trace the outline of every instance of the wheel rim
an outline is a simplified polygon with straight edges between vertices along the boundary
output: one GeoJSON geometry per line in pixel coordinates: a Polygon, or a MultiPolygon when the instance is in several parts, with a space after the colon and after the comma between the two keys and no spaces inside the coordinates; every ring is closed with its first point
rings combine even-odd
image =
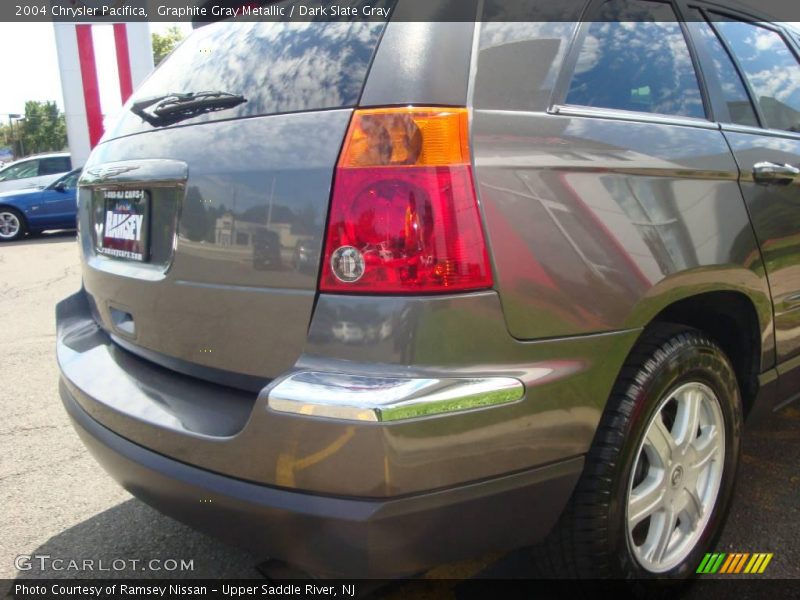
{"type": "Polygon", "coordinates": [[[725,448],[724,420],[719,400],[713,390],[704,383],[693,382],[681,385],[663,398],[646,428],[644,437],[639,446],[627,490],[626,525],[629,545],[641,566],[653,573],[663,573],[679,565],[694,549],[709,520],[719,492],[723,471],[725,448]]]}
{"type": "Polygon", "coordinates": [[[0,238],[5,239],[9,239],[15,237],[18,233],[20,229],[20,222],[18,217],[14,214],[10,212],[0,212],[0,238]]]}

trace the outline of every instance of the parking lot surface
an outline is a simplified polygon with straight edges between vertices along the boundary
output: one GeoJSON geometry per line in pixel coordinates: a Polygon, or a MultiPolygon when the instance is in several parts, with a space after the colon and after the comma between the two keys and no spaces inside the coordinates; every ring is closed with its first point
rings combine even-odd
{"type": "MultiPolygon", "coordinates": [[[[262,577],[255,567],[261,559],[225,545],[163,516],[132,497],[103,472],[78,440],[62,407],[57,390],[58,376],[54,353],[55,336],[54,307],[57,301],[80,289],[79,258],[73,233],[58,233],[0,246],[0,396],[3,408],[0,432],[0,577],[168,577],[239,578],[262,577]],[[90,570],[75,571],[43,559],[18,559],[29,555],[83,561],[121,566],[110,571],[90,570]],[[191,561],[191,569],[167,570],[172,561],[191,561]]],[[[716,550],[720,552],[770,552],[775,554],[762,578],[800,578],[800,405],[782,409],[746,437],[738,487],[727,527],[716,550]]],[[[529,552],[524,550],[436,568],[426,575],[431,578],[494,577],[524,577],[532,575],[529,552]]]]}

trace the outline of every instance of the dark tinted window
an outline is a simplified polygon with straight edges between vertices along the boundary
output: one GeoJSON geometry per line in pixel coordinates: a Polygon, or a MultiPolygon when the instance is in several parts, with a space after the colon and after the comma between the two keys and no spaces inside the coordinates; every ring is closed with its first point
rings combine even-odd
{"type": "Polygon", "coordinates": [[[723,45],[709,24],[703,21],[692,22],[693,29],[699,34],[700,41],[704,46],[713,65],[713,73],[718,79],[721,93],[729,110],[729,122],[751,126],[758,126],[758,120],[743,82],[731,59],[723,45]]]}
{"type": "MultiPolygon", "coordinates": [[[[204,26],[194,31],[159,67],[136,92],[131,102],[174,92],[223,91],[244,96],[248,101],[235,108],[207,114],[194,120],[230,119],[238,117],[351,106],[357,103],[374,52],[385,23],[376,22],[236,22],[224,21],[204,26]]],[[[126,110],[110,135],[118,135],[140,126],[142,119],[126,110]]],[[[387,1],[369,2],[373,6],[385,6],[387,1]]]]}
{"type": "Polygon", "coordinates": [[[70,171],[71,167],[70,160],[68,157],[54,157],[50,158],[39,159],[39,168],[38,175],[48,175],[62,173],[70,171]]]}
{"type": "Polygon", "coordinates": [[[736,21],[721,21],[715,24],[730,46],[754,91],[768,127],[783,130],[800,131],[800,68],[794,55],[787,46],[781,35],[769,29],[753,24],[736,21]]]}
{"type": "Polygon", "coordinates": [[[568,104],[701,118],[705,117],[701,94],[689,51],[681,28],[671,7],[667,4],[638,0],[612,0],[604,4],[583,41],[575,70],[566,99],[568,104]]]}

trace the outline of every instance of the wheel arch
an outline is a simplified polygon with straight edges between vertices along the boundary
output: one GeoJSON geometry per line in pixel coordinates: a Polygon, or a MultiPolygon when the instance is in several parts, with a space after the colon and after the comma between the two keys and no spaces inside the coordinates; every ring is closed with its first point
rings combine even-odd
{"type": "Polygon", "coordinates": [[[25,231],[30,231],[31,227],[29,219],[24,210],[20,207],[16,206],[12,204],[0,202],[0,211],[7,209],[11,209],[21,217],[22,221],[21,225],[25,231]]]}
{"type": "MultiPolygon", "coordinates": [[[[732,362],[742,395],[743,411],[746,416],[753,407],[759,390],[759,374],[773,365],[764,363],[765,349],[765,330],[771,332],[771,323],[763,323],[756,304],[750,296],[738,290],[716,290],[703,292],[676,300],[665,306],[651,319],[645,330],[655,325],[668,323],[687,326],[704,332],[716,341],[732,362]]],[[[771,342],[772,338],[768,336],[767,342],[771,342]]]]}

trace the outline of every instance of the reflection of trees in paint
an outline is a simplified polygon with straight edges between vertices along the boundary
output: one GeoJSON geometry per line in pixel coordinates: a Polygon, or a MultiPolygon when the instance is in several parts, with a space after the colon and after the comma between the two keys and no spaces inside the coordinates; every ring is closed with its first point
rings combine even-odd
{"type": "Polygon", "coordinates": [[[185,37],[182,31],[177,25],[172,25],[165,33],[161,34],[153,32],[151,36],[154,66],[158,66],[162,61],[185,37]]]}
{"type": "Polygon", "coordinates": [[[209,213],[214,211],[207,206],[203,199],[198,187],[192,186],[188,188],[184,201],[181,219],[181,235],[192,241],[213,241],[213,236],[212,225],[215,219],[209,213]]]}

